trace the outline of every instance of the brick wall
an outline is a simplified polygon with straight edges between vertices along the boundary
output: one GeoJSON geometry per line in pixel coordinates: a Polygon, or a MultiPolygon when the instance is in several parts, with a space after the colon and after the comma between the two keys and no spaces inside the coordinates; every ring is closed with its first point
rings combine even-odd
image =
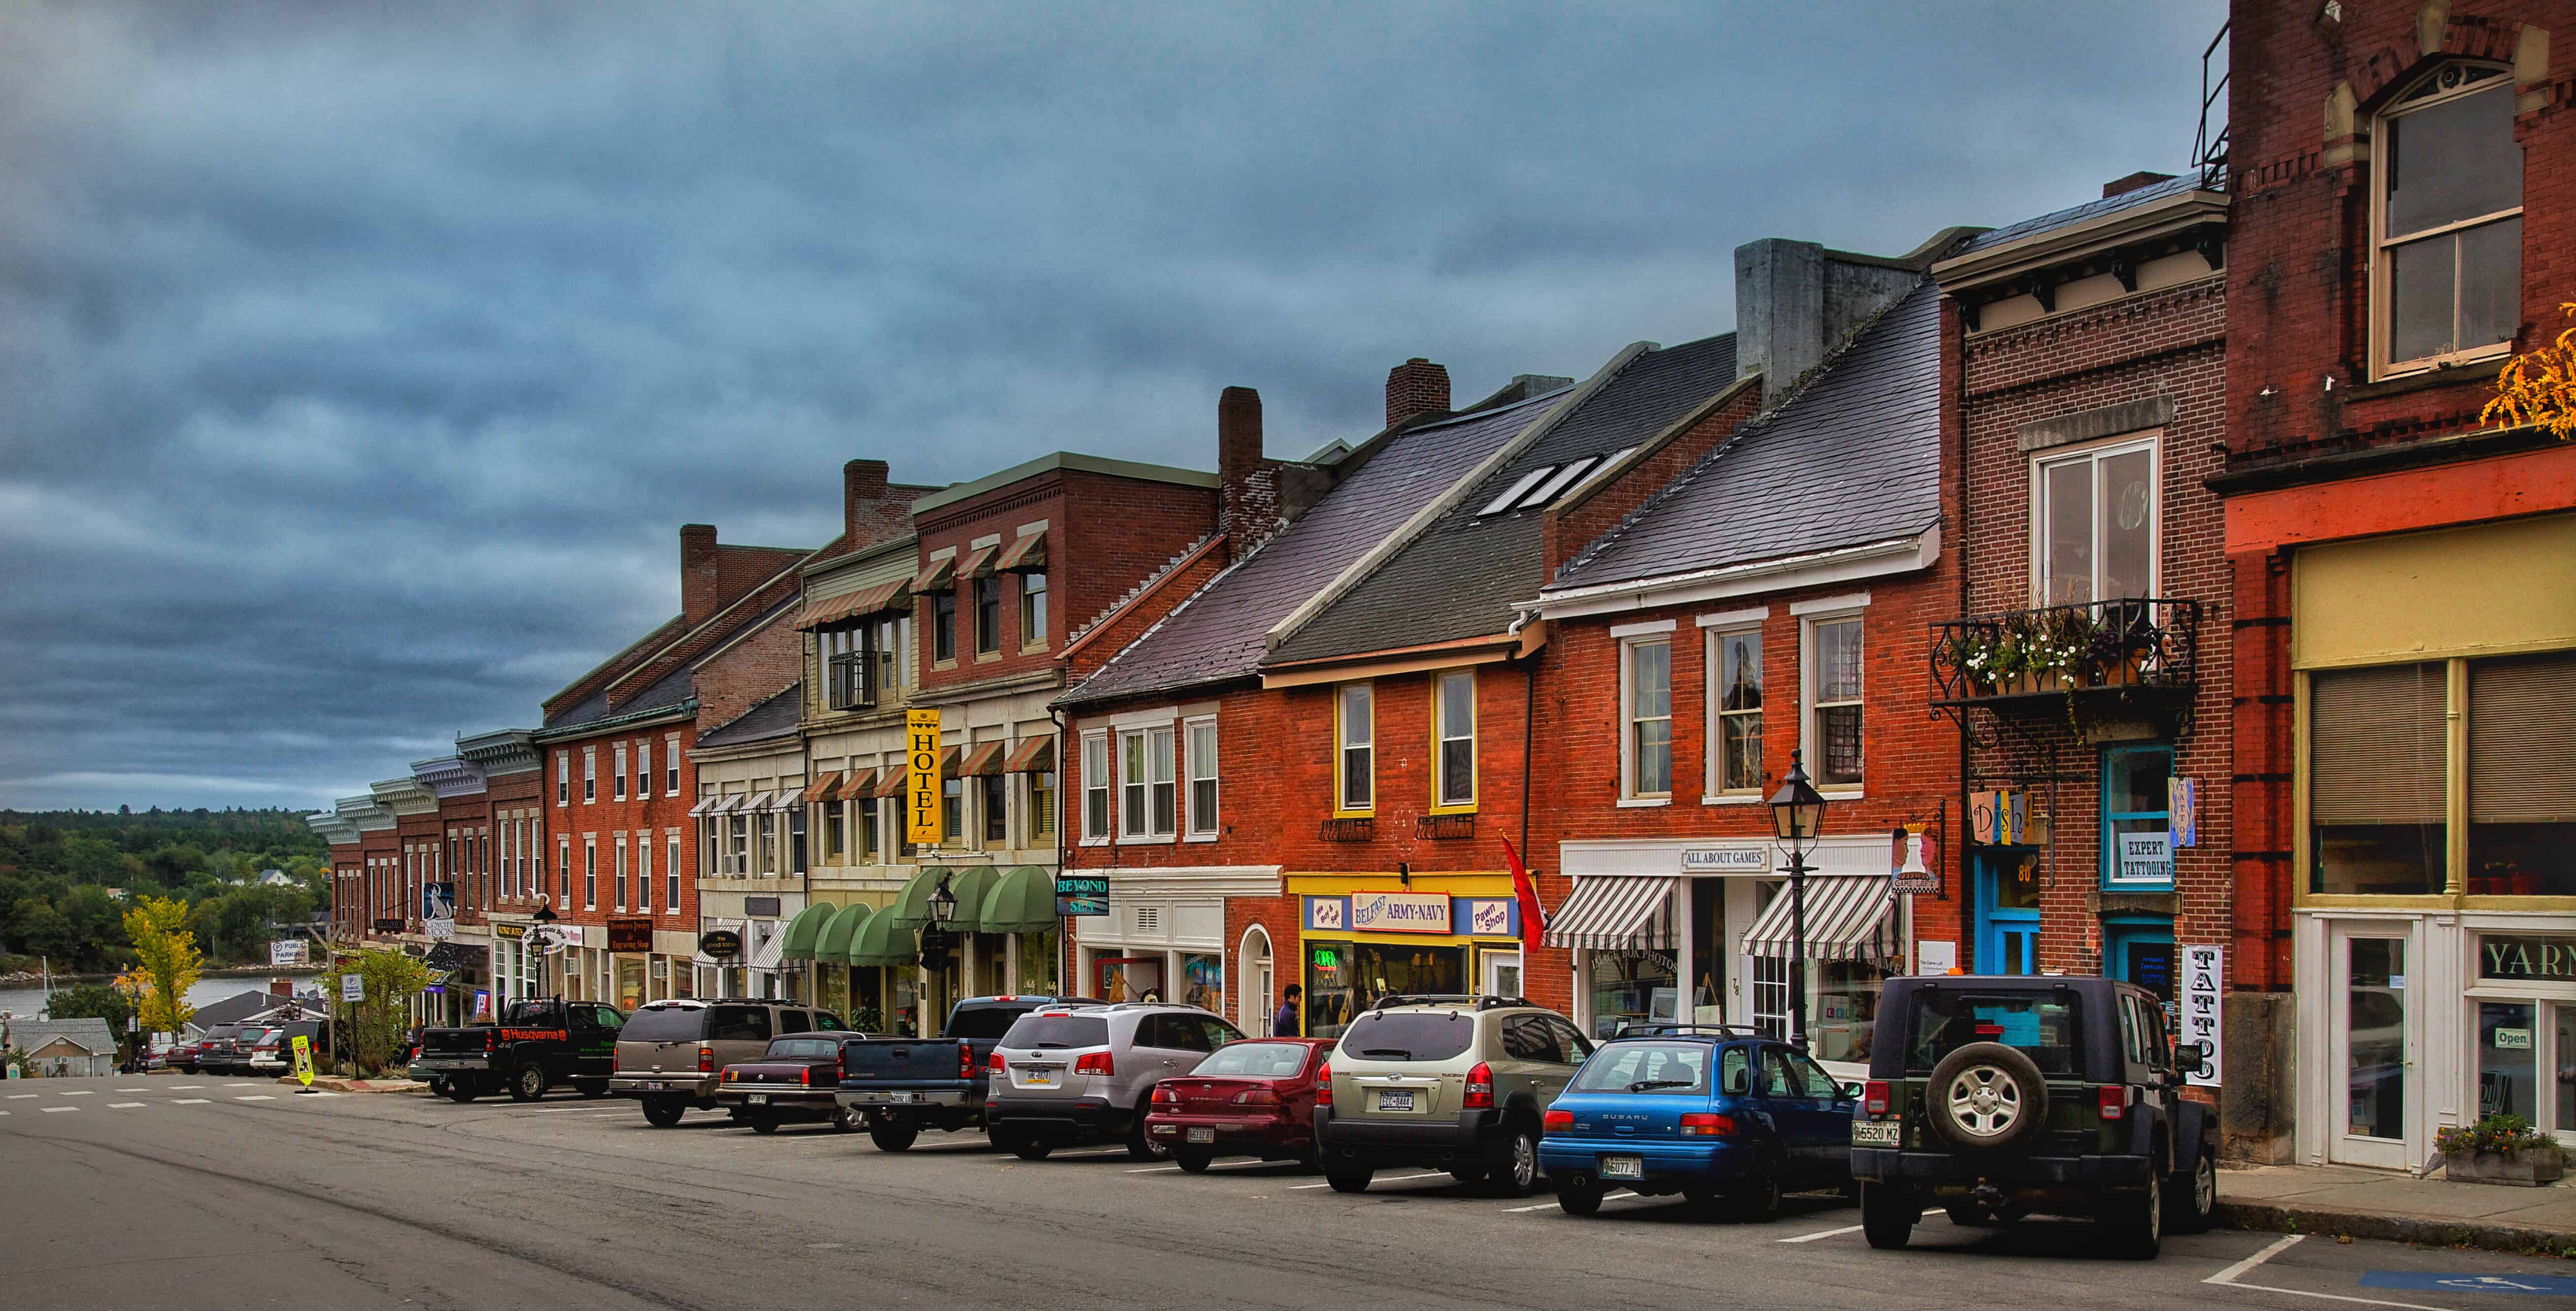
{"type": "Polygon", "coordinates": [[[1149,579],[1097,623],[1080,633],[1063,654],[1069,683],[1078,683],[1092,674],[1216,576],[1235,556],[1229,535],[1208,540],[1170,563],[1168,568],[1149,579]]]}
{"type": "Polygon", "coordinates": [[[700,703],[696,721],[699,731],[710,732],[799,681],[802,675],[804,637],[793,625],[793,610],[778,615],[701,664],[691,673],[691,686],[700,703]]]}
{"type": "Polygon", "coordinates": [[[697,828],[687,813],[696,803],[696,767],[687,754],[695,745],[696,725],[685,719],[671,719],[542,745],[548,879],[542,886],[557,895],[557,913],[566,924],[602,924],[615,913],[613,842],[616,834],[650,833],[653,844],[653,916],[657,929],[697,931],[697,828]],[[677,829],[681,838],[682,896],[678,914],[667,912],[666,829],[677,829]],[[583,893],[583,854],[586,839],[596,839],[599,853],[597,907],[587,907],[583,893]],[[636,746],[649,741],[654,755],[649,796],[639,797],[633,787],[636,746]],[[597,799],[586,804],[582,798],[583,748],[596,747],[600,764],[597,799]],[[569,805],[553,806],[554,757],[568,751],[571,760],[569,805]],[[564,908],[554,866],[558,839],[569,839],[571,907],[564,908]],[[664,787],[670,758],[669,734],[677,733],[681,777],[676,791],[664,787]],[[628,747],[627,789],[622,799],[614,781],[617,744],[628,747]]]}

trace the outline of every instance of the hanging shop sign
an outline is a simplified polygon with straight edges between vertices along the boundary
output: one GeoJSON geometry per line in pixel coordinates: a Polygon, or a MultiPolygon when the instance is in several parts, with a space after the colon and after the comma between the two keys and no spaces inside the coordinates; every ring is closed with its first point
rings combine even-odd
{"type": "Polygon", "coordinates": [[[423,921],[423,929],[426,937],[435,942],[446,942],[454,937],[455,921],[451,918],[431,918],[423,921]]]}
{"type": "Polygon", "coordinates": [[[380,934],[395,934],[403,932],[405,927],[405,921],[398,918],[379,918],[372,921],[373,931],[380,934]]]}
{"type": "Polygon", "coordinates": [[[496,938],[509,939],[521,939],[527,934],[528,926],[523,922],[497,922],[492,925],[492,933],[496,938]]]}
{"type": "Polygon", "coordinates": [[[2169,823],[2173,846],[2177,848],[2192,848],[2197,846],[2197,780],[2187,777],[2168,778],[2168,801],[2169,823]]]}
{"type": "Polygon", "coordinates": [[[940,758],[940,712],[935,709],[912,709],[906,711],[906,817],[907,839],[917,845],[936,846],[942,839],[940,758]]]}
{"type": "Polygon", "coordinates": [[[1941,855],[1938,847],[1939,833],[1926,824],[1909,823],[1896,827],[1891,836],[1891,868],[1892,890],[1897,893],[1938,893],[1942,890],[1941,855]]]}
{"type": "Polygon", "coordinates": [[[429,882],[422,885],[421,917],[426,920],[451,920],[455,918],[456,895],[454,882],[429,882]]]}
{"type": "Polygon", "coordinates": [[[1451,932],[1451,899],[1445,894],[1398,892],[1365,892],[1352,894],[1349,899],[1349,929],[1359,932],[1404,933],[1447,935],[1451,932]]]}
{"type": "Polygon", "coordinates": [[[739,933],[732,930],[714,930],[702,934],[699,940],[698,947],[700,953],[716,960],[726,960],[742,955],[742,941],[739,933]]]}
{"type": "Polygon", "coordinates": [[[1055,881],[1057,913],[1062,916],[1102,916],[1108,913],[1109,880],[1104,877],[1059,875],[1055,881]]]}
{"type": "Polygon", "coordinates": [[[653,921],[648,917],[620,917],[607,919],[606,928],[606,950],[615,953],[649,953],[652,949],[653,921]]]}
{"type": "Polygon", "coordinates": [[[2216,945],[2187,945],[2182,948],[2182,979],[2179,1041],[2207,1043],[2208,1058],[2201,1071],[2186,1077],[2189,1085],[2215,1087],[2221,1085],[2223,949],[2216,945]]]}
{"type": "Polygon", "coordinates": [[[1993,846],[2027,845],[2031,840],[2027,794],[2020,790],[1980,790],[1970,794],[1969,809],[1971,840],[1978,845],[1993,846]]]}
{"type": "Polygon", "coordinates": [[[2576,937],[2525,935],[2482,935],[2479,945],[2479,972],[2481,978],[2520,981],[2576,981],[2576,937]]]}

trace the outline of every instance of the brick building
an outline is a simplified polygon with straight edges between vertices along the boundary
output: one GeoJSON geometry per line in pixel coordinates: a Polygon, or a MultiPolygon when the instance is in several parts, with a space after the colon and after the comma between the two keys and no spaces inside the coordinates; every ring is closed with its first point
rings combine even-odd
{"type": "Polygon", "coordinates": [[[2266,888],[2292,932],[2234,968],[2261,971],[2309,1000],[2297,1016],[2296,1159],[2404,1168],[2426,1160],[2437,1128],[2509,1111],[2557,1134],[2576,1132],[2576,1087],[2553,1075],[2576,1057],[2576,978],[2562,945],[2576,932],[2576,800],[2571,800],[2567,726],[2576,705],[2576,446],[2479,420],[2503,357],[2552,338],[2576,289],[2576,219],[2553,204],[2576,188],[2576,131],[2567,45],[2576,7],[2562,0],[2438,0],[2420,5],[2233,6],[2226,459],[2209,483],[2223,496],[2236,648],[2235,837],[2242,889],[2266,888]]]}
{"type": "Polygon", "coordinates": [[[492,835],[488,850],[489,870],[473,903],[489,947],[489,958],[482,968],[493,1014],[498,1015],[500,1002],[534,995],[533,971],[524,946],[524,919],[539,903],[537,887],[548,845],[545,833],[546,799],[541,757],[526,730],[504,730],[458,737],[455,757],[480,775],[492,835]]]}

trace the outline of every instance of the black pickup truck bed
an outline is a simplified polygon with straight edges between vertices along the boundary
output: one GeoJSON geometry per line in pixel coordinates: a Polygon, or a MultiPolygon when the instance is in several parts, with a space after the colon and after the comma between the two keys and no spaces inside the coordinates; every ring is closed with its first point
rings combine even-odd
{"type": "Polygon", "coordinates": [[[598,1003],[545,1000],[511,1002],[500,1023],[423,1029],[407,1074],[430,1083],[432,1092],[463,1104],[481,1095],[506,1091],[516,1100],[537,1100],[553,1085],[569,1082],[586,1097],[604,1096],[613,1061],[616,1035],[624,1017],[613,1008],[598,1003]]]}
{"type": "Polygon", "coordinates": [[[842,1046],[838,1104],[867,1121],[871,1138],[882,1151],[908,1150],[924,1127],[952,1131],[982,1127],[991,1052],[1018,1017],[1045,1006],[1086,1003],[1087,999],[1018,995],[964,999],[950,1013],[944,1033],[938,1038],[878,1038],[846,1040],[842,1046]]]}

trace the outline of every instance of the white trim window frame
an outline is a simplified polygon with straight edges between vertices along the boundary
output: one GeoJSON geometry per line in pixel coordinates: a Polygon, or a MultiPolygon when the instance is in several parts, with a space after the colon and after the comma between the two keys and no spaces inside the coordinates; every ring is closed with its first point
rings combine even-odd
{"type": "Polygon", "coordinates": [[[1174,727],[1164,725],[1122,730],[1119,735],[1119,843],[1172,842],[1177,828],[1176,740],[1174,727]]]}
{"type": "Polygon", "coordinates": [[[1184,762],[1189,775],[1189,786],[1186,804],[1188,840],[1196,842],[1214,841],[1220,834],[1219,821],[1221,800],[1220,765],[1216,720],[1214,716],[1196,716],[1183,721],[1185,744],[1184,762]]]}
{"type": "Polygon", "coordinates": [[[627,800],[628,788],[629,749],[625,742],[619,742],[613,745],[613,768],[611,792],[611,800],[622,801],[627,800]]]}
{"type": "Polygon", "coordinates": [[[594,804],[597,797],[597,747],[593,745],[583,747],[583,801],[585,805],[594,804]]]}
{"type": "Polygon", "coordinates": [[[1111,841],[1115,819],[1115,782],[1111,770],[1112,753],[1108,733],[1104,730],[1092,730],[1081,734],[1082,808],[1082,840],[1085,845],[1102,845],[1111,841]]]}
{"type": "Polygon", "coordinates": [[[650,738],[636,740],[635,747],[637,754],[635,766],[633,790],[637,800],[649,799],[652,795],[652,774],[651,763],[653,746],[650,738]]]}
{"type": "Polygon", "coordinates": [[[635,868],[636,913],[649,915],[652,911],[653,899],[652,850],[651,833],[649,829],[636,831],[633,840],[635,868]]]}
{"type": "Polygon", "coordinates": [[[585,833],[583,842],[585,862],[584,866],[583,907],[586,911],[595,911],[598,905],[597,892],[597,835],[585,833]]]}
{"type": "Polygon", "coordinates": [[[612,861],[614,877],[614,897],[613,904],[615,911],[622,914],[629,910],[630,880],[627,834],[621,830],[611,836],[612,861]]]}
{"type": "Polygon", "coordinates": [[[1622,803],[1669,804],[1671,792],[1672,756],[1672,705],[1671,630],[1668,622],[1659,632],[1620,637],[1618,648],[1620,697],[1619,708],[1620,799],[1622,803]],[[1640,685],[1648,673],[1660,673],[1660,687],[1640,685]],[[1658,750],[1661,756],[1659,776],[1651,760],[1658,750]],[[1650,661],[1656,669],[1644,668],[1650,661]]]}
{"type": "Polygon", "coordinates": [[[2521,145],[2512,139],[2516,92],[2511,69],[2481,61],[2451,60],[2431,69],[2371,122],[2370,275],[2369,328],[2373,378],[2384,378],[2501,357],[2509,352],[2522,319],[2524,182],[2527,165],[2521,145]],[[2501,131],[2501,137],[2474,143],[2434,134],[2423,165],[2434,168],[2455,161],[2468,168],[2477,168],[2477,144],[2497,151],[2497,158],[2484,162],[2511,172],[2510,205],[2500,188],[2473,212],[2459,212],[2458,187],[2445,188],[2420,216],[2390,212],[2415,208],[2405,196],[2390,197],[2406,180],[2397,155],[2409,118],[2417,118],[2425,133],[2435,133],[2437,121],[2455,128],[2471,113],[2492,116],[2488,131],[2501,131]],[[2436,276],[2448,262],[2449,335],[2445,349],[2407,351],[2396,339],[2402,251],[2418,249],[2430,259],[2416,268],[2436,276]],[[2464,347],[2458,343],[2473,307],[2466,285],[2472,244],[2480,244],[2482,259],[2501,260],[2506,249],[2512,251],[2512,274],[2496,303],[2482,306],[2504,332],[2501,338],[2464,347]],[[2390,234],[2394,223],[2409,223],[2403,232],[2390,234]]]}
{"type": "Polygon", "coordinates": [[[560,909],[567,910],[572,908],[570,873],[571,840],[569,834],[558,835],[557,844],[556,893],[560,909]]]}
{"type": "Polygon", "coordinates": [[[2029,462],[2031,581],[2034,606],[2154,597],[2160,584],[2162,488],[2161,429],[2079,446],[2035,452],[2029,462]],[[2060,516],[2073,513],[2079,499],[2086,519],[2080,541],[2059,539],[2060,516]],[[2144,561],[2113,562],[2112,553],[2129,554],[2142,529],[2144,561]],[[2081,576],[2074,576],[2078,561],[2060,554],[2081,550],[2081,576]]]}
{"type": "Polygon", "coordinates": [[[676,827],[665,830],[665,897],[664,914],[669,915],[679,914],[682,896],[682,835],[676,827]]]}
{"type": "Polygon", "coordinates": [[[1840,801],[1862,796],[1866,777],[1866,632],[1862,608],[1801,614],[1800,618],[1801,716],[1799,740],[1806,748],[1801,761],[1820,793],[1840,801]],[[1844,771],[1823,726],[1827,712],[1848,712],[1853,720],[1850,757],[1853,768],[1844,771]],[[1852,641],[1848,671],[1821,670],[1822,641],[1847,636],[1852,641]],[[1830,685],[1826,675],[1837,674],[1830,685]],[[1848,682],[1837,676],[1848,672],[1848,682]]]}
{"type": "Polygon", "coordinates": [[[1764,781],[1765,673],[1764,630],[1759,622],[1705,628],[1704,633],[1704,661],[1708,676],[1705,700],[1705,794],[1711,802],[1759,796],[1764,781]],[[1731,695],[1740,683],[1746,695],[1731,695]],[[1737,750],[1739,741],[1750,749],[1737,750]]]}
{"type": "Polygon", "coordinates": [[[1358,682],[1337,685],[1334,692],[1334,747],[1333,804],[1336,817],[1374,816],[1375,806],[1374,779],[1374,683],[1358,682]]]}
{"type": "Polygon", "coordinates": [[[1478,808],[1477,670],[1473,667],[1439,671],[1432,676],[1432,814],[1470,814],[1478,808]]]}
{"type": "Polygon", "coordinates": [[[681,795],[681,771],[682,757],[680,749],[680,735],[676,732],[667,734],[664,740],[665,756],[664,796],[675,797],[681,795]]]}
{"type": "Polygon", "coordinates": [[[560,749],[555,753],[556,769],[555,804],[558,808],[569,805],[569,778],[570,750],[560,749]]]}

